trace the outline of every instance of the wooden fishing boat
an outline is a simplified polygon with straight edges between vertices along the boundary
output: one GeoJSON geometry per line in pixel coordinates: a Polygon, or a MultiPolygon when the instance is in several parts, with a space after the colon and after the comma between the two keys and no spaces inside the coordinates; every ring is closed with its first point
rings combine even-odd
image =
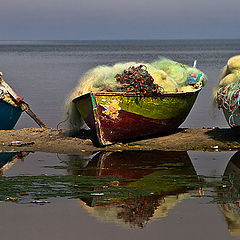
{"type": "Polygon", "coordinates": [[[13,129],[23,111],[20,104],[21,100],[20,98],[12,89],[2,78],[2,73],[0,73],[0,129],[2,130],[6,130],[13,129]]]}
{"type": "Polygon", "coordinates": [[[20,116],[21,116],[22,110],[19,106],[15,106],[3,100],[0,100],[0,129],[3,130],[13,129],[20,116]]]}
{"type": "Polygon", "coordinates": [[[12,89],[3,79],[2,77],[2,73],[0,71],[0,130],[6,130],[13,129],[15,125],[20,117],[22,112],[24,111],[41,127],[45,128],[46,126],[31,110],[27,103],[24,102],[12,89]]]}
{"type": "Polygon", "coordinates": [[[101,145],[107,145],[122,140],[164,133],[178,128],[188,115],[201,89],[199,88],[191,92],[185,92],[167,93],[156,96],[143,96],[135,93],[101,92],[95,93],[91,92],[73,99],[73,103],[75,103],[76,107],[89,128],[96,132],[98,140],[101,145]]]}
{"type": "Polygon", "coordinates": [[[223,109],[223,113],[227,122],[228,122],[228,124],[231,128],[235,134],[240,135],[240,114],[239,110],[236,111],[232,113],[231,111],[230,113],[228,109],[223,109]],[[232,119],[234,119],[234,123],[233,124],[232,119]]]}
{"type": "Polygon", "coordinates": [[[238,81],[236,82],[230,83],[229,85],[225,86],[219,88],[217,94],[217,98],[216,98],[219,110],[220,109],[222,109],[223,113],[228,124],[230,126],[234,133],[240,135],[240,111],[239,106],[240,106],[239,102],[240,98],[239,93],[240,82],[238,81]]]}

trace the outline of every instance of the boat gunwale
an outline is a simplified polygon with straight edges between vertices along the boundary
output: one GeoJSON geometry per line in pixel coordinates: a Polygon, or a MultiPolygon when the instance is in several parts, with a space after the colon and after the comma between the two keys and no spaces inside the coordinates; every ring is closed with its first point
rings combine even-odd
{"type": "Polygon", "coordinates": [[[181,92],[169,93],[165,93],[157,95],[147,95],[147,96],[140,94],[133,93],[117,92],[90,92],[77,97],[72,100],[73,103],[75,103],[84,98],[90,95],[99,96],[113,96],[130,97],[142,97],[146,98],[149,97],[153,98],[162,97],[170,97],[182,95],[192,95],[200,92],[202,88],[199,88],[194,91],[186,92],[181,92]]]}
{"type": "Polygon", "coordinates": [[[15,109],[17,109],[23,112],[23,111],[20,106],[15,106],[8,102],[2,99],[0,99],[0,102],[6,104],[11,107],[15,109]]]}

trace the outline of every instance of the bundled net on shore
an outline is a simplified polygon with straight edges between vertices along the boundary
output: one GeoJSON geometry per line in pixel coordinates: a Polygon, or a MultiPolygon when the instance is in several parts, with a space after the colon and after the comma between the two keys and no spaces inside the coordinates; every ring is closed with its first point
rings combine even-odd
{"type": "Polygon", "coordinates": [[[233,127],[236,126],[236,120],[239,116],[240,100],[240,93],[239,95],[240,89],[240,55],[236,55],[238,56],[231,57],[228,61],[227,63],[222,70],[218,84],[217,89],[214,94],[218,105],[218,108],[223,110],[228,111],[229,115],[228,121],[229,125],[233,127]]]}
{"type": "Polygon", "coordinates": [[[206,85],[207,79],[206,75],[197,68],[188,66],[163,57],[162,57],[157,60],[150,63],[137,62],[118,63],[112,66],[98,66],[88,71],[79,81],[79,83],[70,95],[66,101],[66,111],[69,117],[70,126],[79,125],[79,114],[72,102],[73,99],[89,92],[102,92],[100,91],[134,93],[145,96],[149,95],[156,96],[164,93],[185,92],[193,91],[206,85]],[[189,79],[194,79],[193,84],[189,79]]]}

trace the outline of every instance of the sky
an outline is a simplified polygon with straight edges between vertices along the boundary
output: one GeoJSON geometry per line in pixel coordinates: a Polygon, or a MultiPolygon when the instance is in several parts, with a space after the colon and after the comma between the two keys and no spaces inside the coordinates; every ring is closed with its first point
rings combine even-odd
{"type": "Polygon", "coordinates": [[[240,0],[132,0],[27,0],[0,0],[0,7],[1,11],[0,16],[0,40],[71,40],[140,39],[240,39],[240,0]]]}

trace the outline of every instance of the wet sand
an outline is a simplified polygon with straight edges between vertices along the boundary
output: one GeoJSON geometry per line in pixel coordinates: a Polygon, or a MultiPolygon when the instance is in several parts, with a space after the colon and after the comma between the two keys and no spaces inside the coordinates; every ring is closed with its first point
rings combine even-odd
{"type": "Polygon", "coordinates": [[[190,150],[211,151],[240,150],[240,142],[238,137],[229,129],[210,128],[206,129],[180,129],[167,135],[151,137],[143,139],[137,139],[124,143],[120,142],[109,146],[102,147],[95,144],[88,132],[83,132],[77,137],[67,137],[63,130],[51,129],[27,128],[17,130],[0,130],[0,151],[21,151],[44,152],[55,153],[76,154],[101,150],[109,151],[130,150],[151,150],[174,151],[186,151],[190,150]]]}

